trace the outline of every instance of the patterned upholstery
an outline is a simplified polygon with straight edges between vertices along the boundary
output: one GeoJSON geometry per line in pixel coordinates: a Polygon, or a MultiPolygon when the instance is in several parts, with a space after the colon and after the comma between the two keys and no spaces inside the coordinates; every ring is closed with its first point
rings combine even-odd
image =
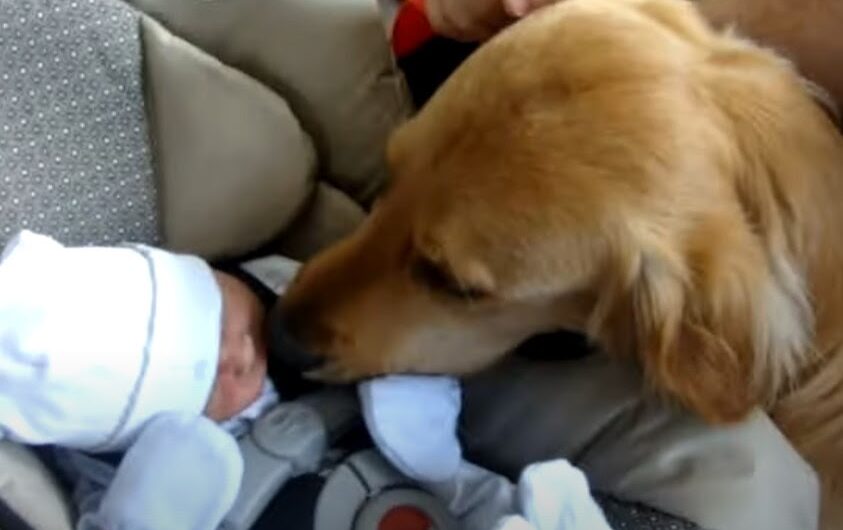
{"type": "Polygon", "coordinates": [[[152,165],[148,142],[142,82],[138,14],[118,0],[96,1],[0,0],[0,182],[0,246],[18,229],[27,228],[50,234],[68,244],[107,244],[127,240],[156,243],[159,239],[152,165]]]}
{"type": "Polygon", "coordinates": [[[700,530],[700,527],[690,522],[676,518],[654,509],[639,504],[623,502],[609,496],[597,495],[597,499],[611,527],[615,530],[700,530]]]}

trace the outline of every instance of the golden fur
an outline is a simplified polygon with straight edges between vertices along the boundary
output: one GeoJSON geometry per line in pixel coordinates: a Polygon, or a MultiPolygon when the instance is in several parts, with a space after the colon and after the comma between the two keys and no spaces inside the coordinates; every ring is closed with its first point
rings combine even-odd
{"type": "Polygon", "coordinates": [[[729,34],[713,31],[691,5],[674,0],[568,0],[514,25],[483,46],[443,86],[421,113],[397,131],[388,147],[393,184],[359,231],[306,264],[284,301],[293,334],[328,360],[321,377],[347,379],[388,372],[467,372],[489,365],[531,334],[561,328],[583,331],[612,353],[637,358],[653,388],[676,399],[714,423],[740,420],[756,405],[764,406],[830,484],[842,472],[843,414],[843,142],[833,122],[811,96],[810,86],[782,58],[729,34]]]}
{"type": "Polygon", "coordinates": [[[708,18],[718,27],[737,26],[741,32],[777,50],[794,61],[802,73],[828,90],[839,102],[843,102],[843,70],[840,65],[843,54],[843,41],[840,37],[840,29],[843,22],[843,2],[834,0],[697,0],[697,4],[708,18]]]}

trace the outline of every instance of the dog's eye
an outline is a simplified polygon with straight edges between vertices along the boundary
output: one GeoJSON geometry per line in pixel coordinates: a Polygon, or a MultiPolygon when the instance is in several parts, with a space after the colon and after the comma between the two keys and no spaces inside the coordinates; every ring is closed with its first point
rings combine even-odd
{"type": "Polygon", "coordinates": [[[413,268],[413,274],[417,281],[434,291],[442,293],[452,297],[470,301],[474,301],[488,297],[489,293],[486,290],[468,285],[460,281],[445,267],[429,259],[421,257],[416,259],[413,268]]]}

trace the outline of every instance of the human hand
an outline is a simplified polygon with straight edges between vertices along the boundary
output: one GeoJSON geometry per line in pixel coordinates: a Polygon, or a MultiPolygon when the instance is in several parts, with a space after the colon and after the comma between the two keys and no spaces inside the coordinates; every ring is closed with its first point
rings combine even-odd
{"type": "Polygon", "coordinates": [[[432,27],[438,34],[461,41],[479,41],[486,40],[510,23],[525,16],[535,10],[546,5],[553,3],[558,0],[425,0],[426,13],[432,27]]]}

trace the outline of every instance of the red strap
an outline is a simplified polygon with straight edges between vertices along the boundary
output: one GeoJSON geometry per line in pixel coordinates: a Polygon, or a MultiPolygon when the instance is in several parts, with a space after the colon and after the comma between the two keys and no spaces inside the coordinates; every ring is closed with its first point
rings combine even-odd
{"type": "Polygon", "coordinates": [[[396,57],[400,58],[411,53],[433,37],[434,33],[426,16],[424,0],[405,0],[399,8],[393,27],[392,38],[392,47],[396,57]]]}

